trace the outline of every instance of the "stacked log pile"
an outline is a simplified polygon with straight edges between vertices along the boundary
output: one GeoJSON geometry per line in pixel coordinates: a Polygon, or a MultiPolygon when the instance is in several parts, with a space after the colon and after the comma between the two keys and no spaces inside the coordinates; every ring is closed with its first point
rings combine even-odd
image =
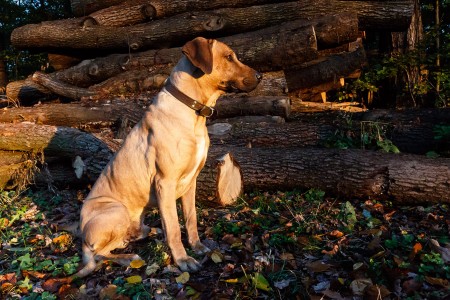
{"type": "Polygon", "coordinates": [[[341,0],[299,1],[251,0],[215,1],[111,0],[71,0],[76,18],[28,25],[15,29],[11,37],[14,47],[49,52],[49,60],[55,72],[46,74],[37,72],[25,80],[9,83],[6,95],[22,106],[0,110],[0,188],[13,188],[27,183],[22,180],[34,179],[37,184],[71,184],[93,182],[117,149],[131,126],[138,122],[146,106],[151,105],[151,96],[162,87],[173,66],[180,58],[182,44],[198,35],[218,39],[232,47],[243,62],[264,73],[264,80],[257,89],[248,95],[225,95],[218,101],[216,114],[209,123],[212,146],[207,163],[199,178],[198,189],[199,199],[212,199],[221,204],[230,204],[243,189],[320,188],[329,192],[349,196],[388,197],[396,201],[450,201],[447,191],[450,184],[450,162],[446,159],[430,160],[418,155],[433,149],[448,149],[448,144],[436,144],[431,141],[418,142],[417,135],[424,134],[432,138],[434,123],[448,124],[448,111],[433,113],[437,121],[415,111],[410,118],[401,113],[386,121],[386,117],[367,112],[354,115],[352,128],[344,129],[354,136],[361,134],[361,124],[368,119],[374,122],[390,122],[394,128],[391,140],[403,151],[417,154],[399,156],[356,150],[330,150],[322,147],[341,129],[334,114],[298,116],[299,103],[289,96],[310,93],[319,95],[342,84],[347,77],[357,76],[366,62],[361,36],[361,30],[404,31],[408,26],[413,10],[413,1],[345,1],[341,0]],[[56,97],[70,99],[71,103],[43,103],[56,97]],[[38,176],[31,176],[38,166],[42,170],[38,176]],[[297,117],[290,118],[292,111],[297,112],[297,117]]]}

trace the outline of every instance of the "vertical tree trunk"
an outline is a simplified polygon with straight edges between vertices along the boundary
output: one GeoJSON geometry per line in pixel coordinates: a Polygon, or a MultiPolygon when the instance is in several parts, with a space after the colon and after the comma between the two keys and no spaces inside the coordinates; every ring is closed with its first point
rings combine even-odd
{"type": "Polygon", "coordinates": [[[7,81],[8,81],[7,79],[6,64],[2,57],[1,59],[0,57],[0,94],[4,93],[5,89],[6,89],[7,81]]]}
{"type": "Polygon", "coordinates": [[[435,17],[436,37],[436,75],[437,73],[436,80],[436,92],[438,97],[439,97],[440,89],[440,39],[440,11],[439,7],[440,5],[440,1],[436,0],[435,5],[435,17]]]}

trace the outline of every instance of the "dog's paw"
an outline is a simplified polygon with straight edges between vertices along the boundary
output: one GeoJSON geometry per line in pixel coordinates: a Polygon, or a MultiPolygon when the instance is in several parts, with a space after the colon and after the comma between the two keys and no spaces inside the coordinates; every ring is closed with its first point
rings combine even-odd
{"type": "Polygon", "coordinates": [[[193,245],[192,246],[192,250],[198,255],[202,255],[207,253],[211,251],[210,249],[199,241],[193,245]]]}
{"type": "Polygon", "coordinates": [[[189,256],[187,256],[179,259],[175,259],[175,262],[178,266],[183,272],[196,272],[201,269],[201,265],[198,261],[191,257],[189,256]]]}

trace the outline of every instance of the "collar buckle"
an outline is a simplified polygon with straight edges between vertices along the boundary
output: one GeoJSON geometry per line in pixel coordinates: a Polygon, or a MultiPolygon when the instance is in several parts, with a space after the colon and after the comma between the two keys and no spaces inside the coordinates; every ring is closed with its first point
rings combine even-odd
{"type": "Polygon", "coordinates": [[[202,116],[205,117],[211,117],[214,113],[215,112],[214,108],[204,105],[201,109],[197,111],[197,114],[202,116]]]}

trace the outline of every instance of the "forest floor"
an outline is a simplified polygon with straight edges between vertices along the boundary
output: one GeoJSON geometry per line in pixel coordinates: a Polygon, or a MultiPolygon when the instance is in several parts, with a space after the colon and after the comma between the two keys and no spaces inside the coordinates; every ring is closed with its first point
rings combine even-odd
{"type": "Polygon", "coordinates": [[[159,215],[155,209],[147,213],[146,222],[152,229],[149,238],[131,244],[120,252],[138,253],[144,260],[134,260],[128,268],[105,261],[97,271],[86,278],[68,282],[65,278],[81,268],[80,238],[65,230],[78,221],[80,208],[87,191],[60,190],[56,192],[29,190],[17,195],[13,192],[0,192],[0,290],[2,299],[450,299],[450,209],[448,205],[438,204],[423,206],[396,206],[389,202],[364,199],[342,199],[330,198],[321,191],[258,193],[245,195],[234,207],[214,208],[198,206],[200,237],[213,252],[199,257],[187,250],[203,264],[202,270],[196,273],[184,273],[172,264],[170,252],[164,242],[159,215]]]}

